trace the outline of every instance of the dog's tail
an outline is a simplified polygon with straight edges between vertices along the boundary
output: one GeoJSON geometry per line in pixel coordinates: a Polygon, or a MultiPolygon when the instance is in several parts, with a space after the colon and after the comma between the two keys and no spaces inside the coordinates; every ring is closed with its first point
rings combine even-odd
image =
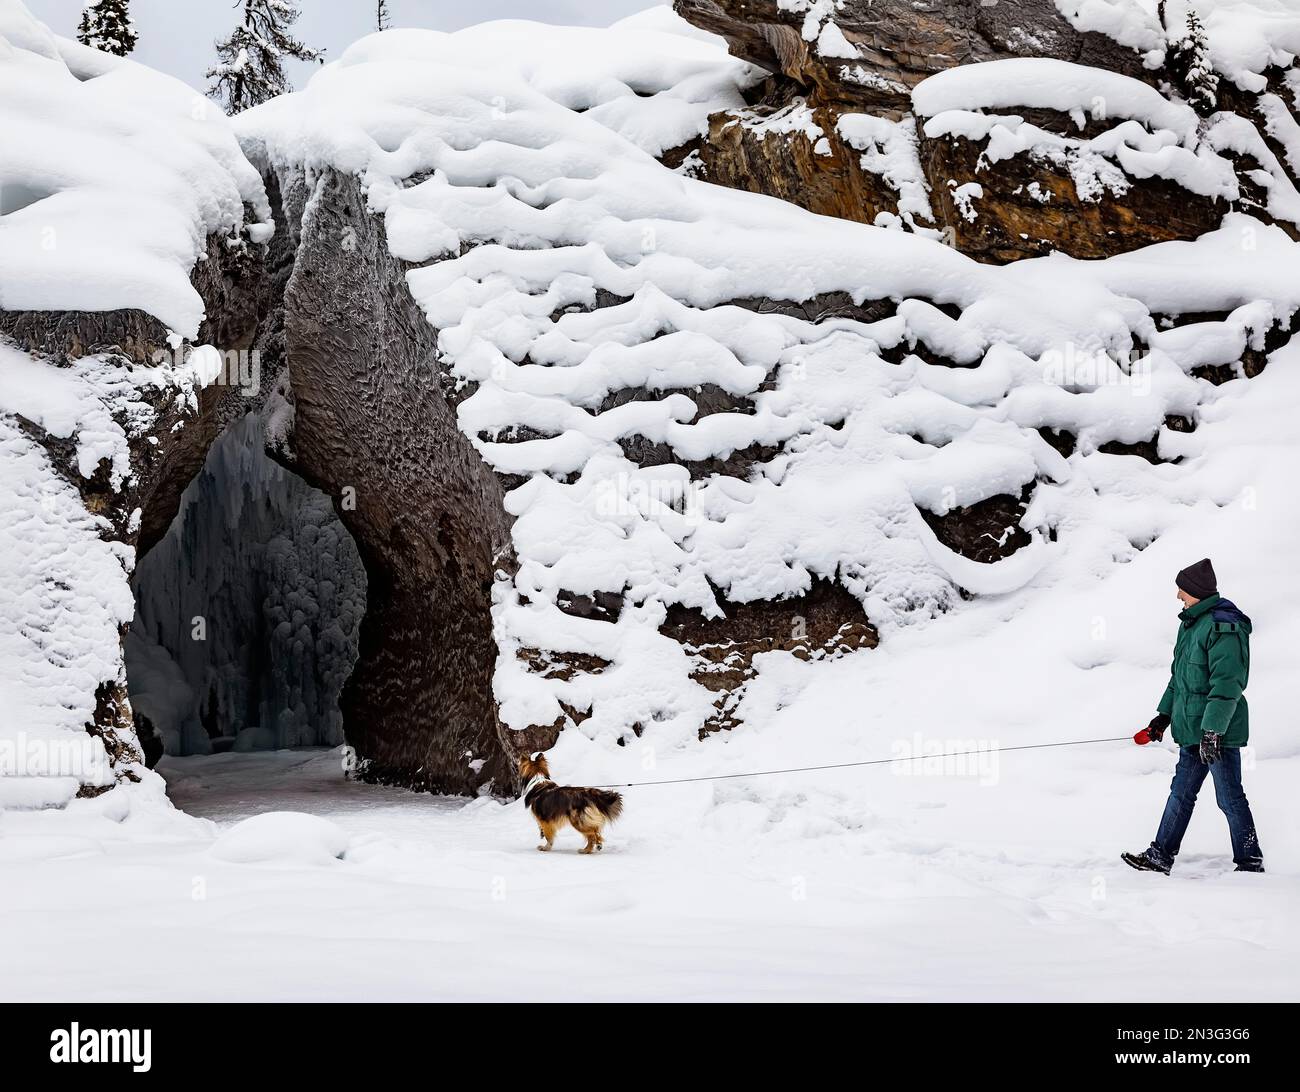
{"type": "Polygon", "coordinates": [[[612,822],[618,819],[622,812],[623,806],[623,798],[619,793],[601,789],[589,789],[588,805],[595,807],[607,822],[612,822]]]}

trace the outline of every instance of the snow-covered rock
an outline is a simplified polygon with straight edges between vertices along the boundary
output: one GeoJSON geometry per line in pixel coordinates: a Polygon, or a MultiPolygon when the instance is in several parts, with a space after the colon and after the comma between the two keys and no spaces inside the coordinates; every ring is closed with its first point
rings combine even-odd
{"type": "Polygon", "coordinates": [[[274,863],[278,865],[326,865],[344,855],[350,840],[348,833],[332,821],[302,812],[272,811],[242,821],[222,832],[208,851],[219,860],[242,864],[274,863]]]}
{"type": "Polygon", "coordinates": [[[195,337],[204,314],[203,302],[189,279],[194,265],[206,255],[209,235],[222,234],[232,246],[266,241],[270,234],[269,209],[261,181],[242,155],[220,110],[181,82],[135,63],[54,36],[16,0],[0,3],[0,306],[6,310],[97,311],[137,308],[153,315],[181,336],[195,337]]]}
{"type": "Polygon", "coordinates": [[[1058,251],[1085,258],[1102,257],[1164,240],[1196,238],[1217,226],[1226,211],[1248,211],[1300,237],[1300,176],[1287,150],[1294,142],[1293,54],[1241,47],[1275,24],[1284,40],[1296,16],[1237,3],[1221,3],[1191,45],[1187,4],[1167,4],[1167,26],[1139,52],[1136,37],[1099,13],[1124,7],[1140,14],[1140,0],[1082,5],[1033,0],[987,5],[946,2],[919,7],[896,0],[844,0],[833,5],[678,0],[677,9],[700,26],[723,34],[733,52],[768,69],[769,78],[745,107],[711,116],[708,134],[682,163],[682,169],[709,181],[780,197],[816,212],[924,233],[938,232],[949,244],[984,261],[1001,262],[1058,251]],[[813,48],[830,26],[857,48],[856,59],[813,48]],[[1247,53],[1253,76],[1239,86],[1222,77],[1240,71],[1247,53]],[[976,184],[986,192],[978,210],[963,198],[976,184]],[[796,105],[802,125],[793,131],[785,123],[796,105]]]}
{"type": "Polygon", "coordinates": [[[134,613],[129,581],[143,510],[150,507],[162,468],[203,443],[194,423],[220,374],[215,348],[190,352],[198,340],[235,338],[248,325],[260,244],[272,233],[262,179],[244,158],[225,118],[177,80],[52,35],[15,0],[0,3],[0,447],[0,504],[8,514],[0,533],[0,806],[43,807],[147,776],[133,731],[121,655],[121,635],[134,613]]]}
{"type": "MultiPolygon", "coordinates": [[[[1171,466],[1213,385],[1196,375],[1214,342],[1262,348],[1300,305],[1295,245],[1282,229],[1239,215],[1194,243],[1170,243],[1094,263],[1059,256],[992,269],[931,238],[813,216],[789,204],[684,179],[654,158],[650,145],[580,108],[593,94],[552,80],[542,26],[521,37],[509,26],[498,36],[491,69],[453,37],[401,31],[368,38],[320,71],[305,88],[239,118],[244,147],[285,190],[308,187],[303,247],[351,205],[336,176],[356,176],[393,256],[411,265],[404,282],[436,333],[439,377],[462,435],[505,487],[511,551],[498,557],[493,590],[494,691],[502,722],[516,733],[564,727],[609,744],[649,734],[660,748],[682,746],[723,721],[707,649],[721,647],[742,680],[757,649],[733,639],[753,603],[785,604],[783,641],[800,632],[808,599],[824,581],[848,595],[836,623],[872,621],[886,639],[975,595],[1002,595],[1102,571],[1153,539],[1195,492],[1191,468],[1171,466]],[[996,510],[983,553],[947,517],[996,510]],[[1202,341],[1164,336],[1188,312],[1210,313],[1214,337],[1202,341]]],[[[1133,110],[1193,141],[1194,115],[1145,86],[1105,72],[1095,78],[1132,96],[1133,110]]],[[[834,652],[832,637],[803,654],[834,652]]]]}

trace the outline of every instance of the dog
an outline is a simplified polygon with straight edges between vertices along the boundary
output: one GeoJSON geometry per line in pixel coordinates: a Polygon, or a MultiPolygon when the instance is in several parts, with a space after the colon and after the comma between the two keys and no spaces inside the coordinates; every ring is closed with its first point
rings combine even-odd
{"type": "Polygon", "coordinates": [[[587,854],[603,849],[602,829],[621,815],[623,802],[620,794],[602,789],[556,785],[550,778],[550,771],[544,754],[539,752],[531,757],[525,755],[519,759],[520,772],[525,782],[524,804],[531,810],[544,840],[538,849],[544,852],[551,850],[556,834],[567,824],[586,838],[586,845],[578,852],[587,854]]]}

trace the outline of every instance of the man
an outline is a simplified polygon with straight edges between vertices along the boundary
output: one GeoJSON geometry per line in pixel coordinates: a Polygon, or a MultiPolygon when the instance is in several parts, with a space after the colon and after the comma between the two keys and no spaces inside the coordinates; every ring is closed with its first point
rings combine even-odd
{"type": "Polygon", "coordinates": [[[1248,742],[1248,708],[1243,692],[1248,681],[1250,619],[1218,592],[1216,575],[1209,559],[1203,559],[1176,574],[1177,595],[1183,605],[1173,658],[1171,677],[1152,722],[1133,737],[1138,744],[1161,740],[1169,726],[1181,750],[1170,793],[1154,842],[1139,854],[1124,853],[1121,858],[1133,868],[1169,874],[1187,828],[1198,793],[1208,773],[1212,775],[1217,803],[1228,821],[1236,871],[1264,872],[1263,861],[1254,822],[1241,782],[1241,748],[1248,742]]]}

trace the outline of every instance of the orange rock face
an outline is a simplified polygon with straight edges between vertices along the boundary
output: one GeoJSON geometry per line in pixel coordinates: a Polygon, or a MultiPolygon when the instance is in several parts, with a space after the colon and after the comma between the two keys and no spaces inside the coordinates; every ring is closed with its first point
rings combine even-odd
{"type": "MultiPolygon", "coordinates": [[[[676,10],[687,20],[726,39],[732,53],[771,72],[750,109],[716,114],[688,167],[707,181],[786,199],[813,212],[864,222],[935,230],[945,242],[981,261],[999,263],[1060,251],[1079,258],[1099,258],[1167,240],[1194,238],[1216,227],[1224,213],[1238,208],[1270,221],[1257,157],[1232,155],[1241,193],[1237,202],[1197,195],[1165,179],[1126,176],[1116,167],[1121,185],[1080,190],[1067,155],[1047,156],[1030,150],[992,163],[984,140],[925,135],[923,121],[912,114],[911,90],[924,79],[956,66],[1020,56],[1049,57],[1119,73],[1165,89],[1179,81],[1175,70],[1145,68],[1138,54],[1099,34],[1078,32],[1061,16],[1052,0],[1006,0],[990,5],[944,0],[921,7],[901,0],[848,0],[827,19],[782,7],[774,0],[676,0],[676,10]],[[920,212],[901,192],[897,173],[882,168],[885,149],[846,138],[854,119],[864,115],[898,127],[900,139],[916,148],[914,170],[929,207],[920,212]],[[797,111],[804,124],[790,124],[797,111]]],[[[1249,117],[1282,168],[1295,175],[1255,96],[1225,85],[1215,107],[1249,117]]],[[[1052,135],[1084,140],[1107,127],[1042,110],[1014,111],[1052,135]]],[[[1280,71],[1270,78],[1270,92],[1285,99],[1280,71]]]]}

